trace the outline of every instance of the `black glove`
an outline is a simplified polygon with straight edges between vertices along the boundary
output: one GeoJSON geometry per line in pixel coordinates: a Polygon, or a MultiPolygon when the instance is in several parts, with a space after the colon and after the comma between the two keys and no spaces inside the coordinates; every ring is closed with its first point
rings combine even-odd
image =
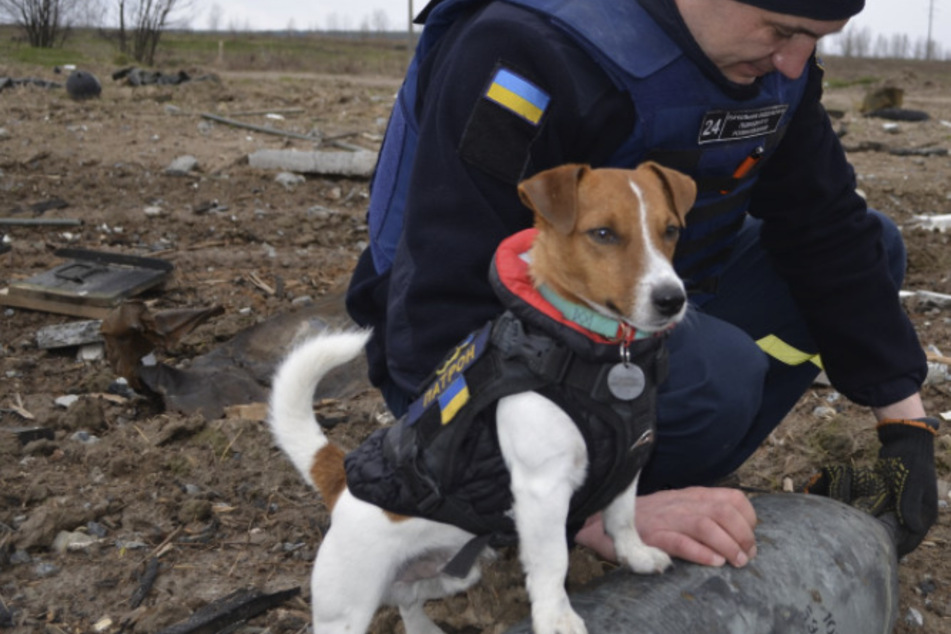
{"type": "Polygon", "coordinates": [[[887,419],[880,422],[877,428],[879,439],[882,444],[877,461],[870,467],[856,467],[852,465],[836,465],[823,468],[805,487],[804,492],[822,495],[851,504],[876,516],[893,511],[898,521],[897,546],[899,557],[909,553],[919,545],[937,518],[937,481],[934,456],[934,441],[939,424],[935,418],[887,419]]]}

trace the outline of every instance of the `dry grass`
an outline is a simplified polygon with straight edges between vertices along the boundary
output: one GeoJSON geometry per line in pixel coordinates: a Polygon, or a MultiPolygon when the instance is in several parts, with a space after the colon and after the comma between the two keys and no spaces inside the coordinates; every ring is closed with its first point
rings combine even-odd
{"type": "MultiPolygon", "coordinates": [[[[298,33],[292,35],[276,33],[200,32],[165,32],[162,37],[156,56],[156,68],[190,68],[214,66],[223,70],[305,72],[357,75],[403,75],[409,60],[410,48],[405,34],[379,34],[369,33],[347,34],[298,33]]],[[[69,64],[92,66],[125,66],[135,64],[133,60],[119,51],[111,34],[92,29],[74,30],[62,46],[50,49],[30,48],[17,27],[0,25],[0,69],[1,77],[6,64],[24,64],[47,68],[69,64]]]]}

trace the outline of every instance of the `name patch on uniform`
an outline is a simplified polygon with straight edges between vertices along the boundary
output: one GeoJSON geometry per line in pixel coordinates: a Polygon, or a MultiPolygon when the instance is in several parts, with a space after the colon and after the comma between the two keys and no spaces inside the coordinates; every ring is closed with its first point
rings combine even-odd
{"type": "Polygon", "coordinates": [[[789,106],[785,104],[781,104],[762,108],[747,110],[716,110],[710,111],[705,114],[701,123],[698,139],[699,144],[722,142],[744,139],[773,133],[778,129],[782,118],[789,106]]]}
{"type": "Polygon", "coordinates": [[[550,102],[550,96],[531,82],[517,74],[505,68],[498,68],[488,88],[485,93],[485,97],[535,125],[539,123],[550,102]]]}
{"type": "Polygon", "coordinates": [[[463,373],[482,355],[486,348],[491,330],[491,324],[487,324],[484,328],[471,334],[447,356],[435,373],[435,377],[418,398],[409,406],[406,423],[412,425],[434,404],[438,405],[440,412],[440,420],[443,425],[448,424],[468,401],[471,396],[463,373]]]}

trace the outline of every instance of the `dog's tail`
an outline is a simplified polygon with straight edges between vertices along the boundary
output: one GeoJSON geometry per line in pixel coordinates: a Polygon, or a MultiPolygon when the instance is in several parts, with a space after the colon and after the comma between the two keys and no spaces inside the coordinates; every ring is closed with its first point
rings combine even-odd
{"type": "Polygon", "coordinates": [[[330,444],[316,420],[313,409],[313,395],[318,384],[329,371],[356,357],[362,350],[370,336],[370,331],[347,331],[322,334],[307,341],[293,350],[282,363],[274,377],[270,401],[268,422],[277,445],[285,452],[306,481],[319,490],[327,506],[331,508],[345,485],[342,450],[330,444]]]}

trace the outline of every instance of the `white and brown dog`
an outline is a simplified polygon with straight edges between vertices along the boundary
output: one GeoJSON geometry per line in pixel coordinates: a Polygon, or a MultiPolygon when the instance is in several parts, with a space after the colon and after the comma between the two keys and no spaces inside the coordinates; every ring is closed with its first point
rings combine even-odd
{"type": "MultiPolygon", "coordinates": [[[[308,483],[316,487],[332,512],[332,523],[318,552],[312,576],[313,630],[318,634],[365,632],[379,604],[397,604],[409,634],[433,634],[441,631],[423,611],[423,602],[464,590],[480,578],[477,565],[461,577],[445,574],[444,567],[475,535],[452,524],[392,513],[355,497],[348,487],[343,451],[328,442],[314,416],[312,399],[317,382],[331,369],[359,355],[369,336],[368,331],[325,333],[298,346],[281,365],[273,384],[269,423],[276,441],[308,483]]],[[[645,333],[663,332],[682,318],[686,309],[686,293],[671,264],[675,243],[697,191],[691,178],[650,162],[635,170],[597,169],[571,164],[542,172],[518,185],[521,198],[535,212],[537,234],[530,249],[531,282],[593,313],[645,333]]],[[[512,483],[509,516],[514,522],[537,634],[581,634],[587,628],[571,607],[564,587],[569,560],[565,529],[571,498],[588,477],[589,457],[583,435],[569,416],[552,401],[533,390],[500,397],[494,406],[498,447],[512,483]]],[[[670,565],[668,554],[644,544],[635,529],[634,515],[637,474],[603,510],[604,528],[613,540],[619,561],[638,573],[657,573],[670,565]]]]}

